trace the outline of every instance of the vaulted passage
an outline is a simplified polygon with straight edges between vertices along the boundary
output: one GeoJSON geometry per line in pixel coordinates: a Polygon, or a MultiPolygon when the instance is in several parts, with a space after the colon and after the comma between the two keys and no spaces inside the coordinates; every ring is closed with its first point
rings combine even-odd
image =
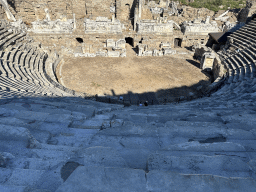
{"type": "Polygon", "coordinates": [[[133,38],[129,37],[126,37],[125,39],[126,43],[130,44],[133,48],[134,46],[134,42],[133,38]]]}
{"type": "Polygon", "coordinates": [[[175,38],[174,41],[174,47],[181,47],[182,41],[183,40],[179,38],[175,38]]]}

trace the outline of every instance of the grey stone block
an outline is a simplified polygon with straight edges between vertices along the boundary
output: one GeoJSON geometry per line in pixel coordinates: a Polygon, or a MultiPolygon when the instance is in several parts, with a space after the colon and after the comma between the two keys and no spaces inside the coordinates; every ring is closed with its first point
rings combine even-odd
{"type": "Polygon", "coordinates": [[[40,147],[40,145],[36,139],[32,136],[28,130],[28,129],[21,127],[16,127],[8,125],[0,125],[0,140],[2,140],[9,141],[7,140],[14,141],[18,141],[22,143],[22,145],[23,145],[28,148],[40,147]]]}
{"type": "Polygon", "coordinates": [[[4,184],[9,185],[26,186],[31,186],[35,184],[40,178],[45,171],[40,170],[36,170],[20,169],[13,169],[12,172],[12,174],[4,184]]]}
{"type": "Polygon", "coordinates": [[[143,170],[123,168],[115,168],[93,167],[88,167],[80,166],[71,174],[64,184],[59,187],[56,192],[74,192],[72,191],[81,192],[87,191],[96,192],[102,191],[106,192],[121,191],[123,192],[140,191],[142,192],[147,191],[146,186],[146,182],[145,173],[143,170]]]}
{"type": "Polygon", "coordinates": [[[105,147],[100,146],[96,147],[90,147],[86,149],[83,149],[78,152],[79,157],[83,157],[84,159],[84,166],[98,166],[111,167],[128,168],[128,166],[124,159],[120,156],[116,150],[109,147],[105,147]]]}
{"type": "Polygon", "coordinates": [[[207,175],[198,175],[182,174],[171,172],[163,171],[159,171],[153,170],[155,171],[150,171],[147,175],[147,187],[148,191],[160,192],[165,191],[172,191],[183,192],[187,191],[192,192],[206,192],[204,191],[211,192],[232,192],[237,191],[241,192],[243,191],[254,192],[256,188],[256,181],[250,178],[229,178],[217,176],[207,175]]]}
{"type": "Polygon", "coordinates": [[[2,185],[0,183],[0,191],[5,192],[26,192],[26,188],[28,187],[24,186],[16,186],[2,185]]]}
{"type": "Polygon", "coordinates": [[[252,170],[249,165],[241,160],[240,158],[221,155],[212,156],[200,155],[195,155],[176,157],[178,156],[170,156],[167,154],[156,153],[149,156],[148,162],[148,170],[161,170],[172,171],[187,174],[209,174],[222,176],[229,177],[252,177],[252,170]]]}

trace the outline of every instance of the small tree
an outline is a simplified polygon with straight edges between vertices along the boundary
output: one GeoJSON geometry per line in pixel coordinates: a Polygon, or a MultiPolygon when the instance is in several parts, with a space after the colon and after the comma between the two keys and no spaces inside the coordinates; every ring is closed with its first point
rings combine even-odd
{"type": "Polygon", "coordinates": [[[214,4],[218,6],[222,5],[223,4],[223,0],[215,0],[214,4]]]}

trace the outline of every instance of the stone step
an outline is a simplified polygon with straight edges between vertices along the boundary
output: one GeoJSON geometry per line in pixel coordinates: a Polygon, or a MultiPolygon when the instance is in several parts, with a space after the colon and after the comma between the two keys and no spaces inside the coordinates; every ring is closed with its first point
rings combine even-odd
{"type": "Polygon", "coordinates": [[[52,170],[43,170],[23,169],[9,169],[3,168],[5,169],[0,169],[0,173],[1,172],[5,174],[3,179],[6,181],[1,185],[8,186],[15,186],[19,187],[22,186],[26,186],[26,190],[24,191],[39,191],[37,192],[55,191],[63,182],[63,181],[61,177],[62,176],[61,169],[62,165],[52,170]]]}
{"type": "Polygon", "coordinates": [[[64,164],[66,162],[65,160],[53,159],[46,160],[37,158],[26,158],[22,157],[24,158],[15,158],[8,162],[7,167],[9,168],[13,168],[38,170],[49,170],[56,166],[60,164],[64,164]]]}
{"type": "Polygon", "coordinates": [[[125,192],[132,191],[169,191],[180,191],[178,192],[187,191],[193,192],[216,191],[244,191],[252,192],[255,190],[256,184],[255,180],[250,178],[229,178],[210,175],[192,174],[182,174],[168,171],[154,170],[146,173],[142,170],[137,169],[117,168],[91,167],[79,166],[57,190],[56,192],[60,192],[65,191],[65,192],[78,191],[90,191],[95,192],[103,190],[107,192],[114,191],[121,191],[125,192]],[[77,183],[82,184],[83,185],[78,185],[77,183]]]}
{"type": "Polygon", "coordinates": [[[76,147],[83,147],[85,148],[90,146],[91,139],[93,138],[95,134],[96,134],[101,130],[93,129],[85,129],[69,128],[69,130],[68,131],[62,132],[58,135],[54,137],[57,141],[57,142],[58,145],[62,145],[76,147]]]}
{"type": "Polygon", "coordinates": [[[95,109],[96,108],[91,108],[91,110],[89,110],[90,108],[86,105],[82,107],[84,107],[84,111],[82,112],[77,112],[73,109],[72,111],[72,105],[67,104],[62,106],[55,105],[50,103],[36,102],[22,101],[24,102],[14,102],[2,105],[0,105],[1,108],[5,108],[7,112],[9,110],[14,110],[14,109],[23,111],[24,110],[32,111],[36,112],[40,112],[52,114],[57,114],[72,115],[72,119],[75,120],[83,120],[87,118],[91,118],[94,113],[95,109]]]}
{"type": "Polygon", "coordinates": [[[16,90],[19,91],[23,91],[36,93],[41,94],[43,95],[46,91],[46,90],[39,86],[35,85],[29,86],[32,84],[28,83],[27,85],[27,82],[23,83],[21,83],[23,82],[17,79],[1,78],[2,82],[1,80],[1,86],[5,86],[9,88],[10,89],[16,90]],[[10,84],[7,83],[9,82],[10,84]]]}
{"type": "Polygon", "coordinates": [[[25,186],[18,186],[8,185],[4,185],[0,184],[0,191],[5,192],[25,192],[27,187],[25,186]]]}
{"type": "Polygon", "coordinates": [[[14,36],[12,37],[14,38],[11,38],[3,44],[6,48],[7,47],[14,43],[16,43],[16,40],[18,42],[19,41],[23,39],[24,39],[24,38],[26,35],[26,33],[20,33],[22,34],[17,34],[14,36]]]}
{"type": "Polygon", "coordinates": [[[86,166],[89,167],[102,166],[107,167],[111,167],[128,168],[128,164],[126,162],[115,149],[109,147],[97,146],[95,147],[89,147],[85,149],[80,149],[77,154],[78,154],[78,158],[81,159],[81,164],[86,166]]]}
{"type": "Polygon", "coordinates": [[[217,142],[217,139],[220,141],[222,138],[215,138],[215,140],[208,140],[209,143],[205,143],[196,141],[192,141],[168,146],[167,147],[156,152],[156,153],[161,154],[166,154],[170,156],[179,156],[200,155],[206,155],[210,156],[221,155],[231,156],[238,157],[243,161],[245,162],[249,162],[252,157],[255,156],[255,152],[248,152],[244,146],[240,144],[236,143],[228,142],[217,142]]]}
{"type": "Polygon", "coordinates": [[[5,181],[3,182],[4,181],[0,182],[0,183],[6,185],[25,186],[31,186],[35,185],[40,178],[41,178],[45,171],[43,170],[24,169],[17,169],[19,168],[14,169],[0,168],[0,171],[3,175],[4,176],[0,179],[5,181]]]}
{"type": "Polygon", "coordinates": [[[209,156],[205,155],[199,155],[177,156],[173,156],[166,153],[157,153],[151,154],[148,160],[147,167],[148,171],[154,170],[158,170],[171,171],[180,173],[185,174],[207,174],[226,177],[243,177],[245,178],[250,177],[255,178],[255,174],[253,172],[251,167],[247,163],[242,161],[240,158],[224,155],[209,156]]]}
{"type": "Polygon", "coordinates": [[[6,141],[7,144],[9,140],[10,141],[17,141],[22,147],[33,148],[40,145],[33,137],[28,130],[28,129],[22,127],[18,127],[7,125],[0,124],[0,140],[2,141],[6,141]]]}
{"type": "Polygon", "coordinates": [[[44,146],[40,149],[39,143],[36,149],[27,148],[26,146],[20,145],[20,142],[14,141],[12,141],[0,140],[0,144],[2,151],[3,152],[12,153],[15,157],[20,158],[27,158],[25,157],[32,158],[36,158],[46,160],[66,161],[73,157],[75,157],[76,153],[76,152],[79,148],[72,147],[68,146],[52,145],[40,143],[40,145],[44,146]]]}

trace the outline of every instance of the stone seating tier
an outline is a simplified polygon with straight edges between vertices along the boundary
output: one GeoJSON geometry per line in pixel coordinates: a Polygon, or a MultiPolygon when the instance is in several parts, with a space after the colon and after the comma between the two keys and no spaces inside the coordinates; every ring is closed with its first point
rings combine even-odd
{"type": "Polygon", "coordinates": [[[239,36],[235,34],[230,35],[233,37],[235,41],[237,41],[242,44],[245,45],[249,46],[250,45],[254,45],[255,43],[253,40],[248,37],[245,37],[241,35],[239,36]]]}
{"type": "Polygon", "coordinates": [[[250,78],[251,78],[252,74],[253,74],[251,69],[249,65],[247,64],[246,63],[244,60],[237,55],[235,55],[234,58],[239,62],[241,66],[243,66],[245,74],[245,79],[250,78]]]}
{"type": "MultiPolygon", "coordinates": [[[[236,107],[222,108],[222,101],[216,102],[214,98],[205,98],[188,103],[182,103],[178,105],[139,107],[134,106],[127,108],[116,105],[109,105],[102,103],[96,103],[84,100],[78,100],[79,105],[58,100],[45,100],[32,98],[27,100],[18,99],[0,106],[2,130],[13,130],[11,134],[7,132],[0,132],[13,141],[8,145],[1,142],[5,147],[5,152],[10,152],[14,155],[7,164],[7,168],[1,168],[5,181],[0,187],[21,187],[25,186],[33,189],[55,191],[67,190],[70,184],[74,190],[71,180],[74,176],[78,182],[77,170],[64,182],[61,178],[62,169],[68,161],[77,162],[81,165],[76,169],[87,168],[82,172],[87,173],[88,167],[93,167],[94,171],[89,174],[94,175],[96,170],[105,169],[109,167],[121,169],[124,175],[129,170],[142,171],[144,178],[146,174],[158,173],[157,182],[164,172],[168,173],[170,178],[176,178],[169,175],[175,172],[181,174],[187,174],[190,178],[196,175],[206,179],[204,183],[211,182],[205,174],[212,174],[211,179],[216,177],[228,179],[236,178],[236,183],[242,181],[255,181],[249,178],[255,176],[251,168],[255,154],[254,147],[255,138],[252,133],[254,121],[245,123],[249,118],[253,116],[251,108],[236,107]],[[24,148],[28,143],[33,144],[34,148],[24,148]],[[206,106],[212,109],[208,113],[204,110],[206,106]],[[27,133],[17,138],[18,132],[27,133]],[[193,109],[193,117],[187,113],[193,109]],[[191,164],[199,168],[193,170],[191,164]],[[105,127],[109,121],[111,127],[105,127]],[[27,124],[32,121],[35,123],[27,124]],[[110,109],[104,112],[106,108],[110,109]],[[79,110],[82,106],[83,110],[79,110]]],[[[126,182],[131,183],[131,177],[126,175],[126,182]]],[[[162,186],[157,187],[162,191],[169,191],[162,186]]],[[[115,181],[120,182],[120,177],[114,175],[115,181]]],[[[88,184],[93,191],[97,191],[92,185],[88,184]]],[[[102,177],[101,173],[97,172],[97,177],[102,177]]],[[[187,179],[183,184],[188,183],[191,179],[187,179]]],[[[253,189],[254,184],[247,189],[253,189]]],[[[132,181],[139,181],[137,177],[132,181]]],[[[216,181],[215,186],[221,183],[216,181]]],[[[229,186],[223,183],[222,187],[229,186]]],[[[0,139],[5,142],[5,137],[0,139]]],[[[104,183],[99,184],[105,187],[104,183]]],[[[113,173],[118,173],[112,170],[113,173]]]]}

